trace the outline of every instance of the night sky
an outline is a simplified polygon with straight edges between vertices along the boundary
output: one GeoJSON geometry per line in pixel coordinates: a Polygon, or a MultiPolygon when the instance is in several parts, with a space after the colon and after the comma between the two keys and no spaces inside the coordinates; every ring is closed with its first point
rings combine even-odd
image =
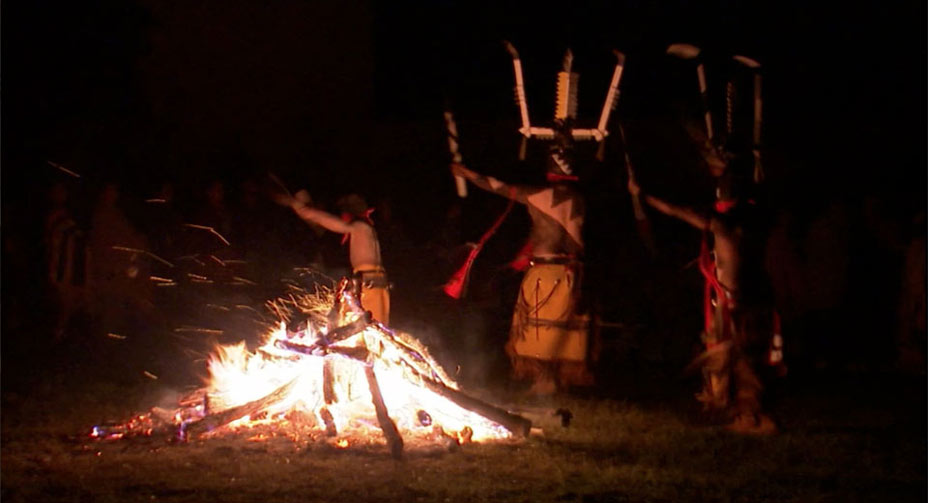
{"type": "MultiPolygon", "coordinates": [[[[131,180],[144,172],[219,173],[271,169],[299,176],[351,180],[387,158],[377,142],[392,125],[418,122],[435,128],[434,138],[418,137],[417,150],[431,153],[435,146],[423,144],[441,137],[440,109],[448,98],[464,121],[515,123],[519,116],[512,99],[512,65],[500,41],[510,39],[523,55],[531,110],[537,121],[546,119],[552,108],[554,75],[567,46],[575,50],[575,67],[581,74],[581,115],[595,118],[612,70],[611,49],[618,48],[629,56],[619,114],[626,120],[660,114],[685,91],[696,92],[691,73],[669,74],[663,50],[669,42],[690,42],[710,52],[747,54],[765,64],[765,144],[774,156],[823,176],[863,179],[886,190],[924,186],[925,90],[924,2],[890,2],[586,2],[560,6],[512,2],[231,2],[96,1],[76,3],[53,0],[6,3],[3,18],[3,181],[17,182],[52,158],[81,172],[114,171],[131,180]]],[[[393,166],[382,181],[405,178],[403,166],[393,166]]],[[[518,141],[513,129],[510,139],[513,152],[518,141]]]]}

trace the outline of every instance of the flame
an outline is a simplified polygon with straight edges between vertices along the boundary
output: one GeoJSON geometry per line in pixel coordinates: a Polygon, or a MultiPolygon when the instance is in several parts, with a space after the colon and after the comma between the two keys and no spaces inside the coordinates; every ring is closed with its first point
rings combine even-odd
{"type": "MultiPolygon", "coordinates": [[[[332,327],[326,327],[319,298],[303,300],[302,311],[312,314],[304,326],[294,333],[283,320],[265,335],[256,351],[249,351],[245,343],[218,346],[208,360],[209,377],[205,386],[176,411],[162,415],[179,427],[179,436],[185,438],[188,427],[199,427],[205,435],[215,435],[227,431],[268,426],[278,433],[294,439],[307,430],[311,436],[337,436],[336,447],[346,448],[351,444],[385,441],[374,403],[373,389],[378,388],[389,416],[406,443],[434,441],[437,435],[458,443],[477,442],[512,438],[512,433],[506,427],[461,406],[429,387],[458,391],[458,386],[429,354],[426,348],[409,334],[391,330],[376,322],[364,324],[363,312],[354,297],[340,297],[343,309],[337,328],[353,323],[360,329],[333,336],[332,327]],[[227,413],[232,415],[214,427],[204,422],[227,413]],[[371,386],[371,375],[378,385],[371,386]]],[[[129,432],[152,435],[154,419],[154,413],[135,418],[120,429],[110,430],[96,426],[90,436],[101,439],[117,439],[129,432]]],[[[267,441],[269,433],[258,431],[247,440],[267,441]]],[[[274,305],[279,315],[284,314],[280,305],[274,305]]]]}
{"type": "MultiPolygon", "coordinates": [[[[209,361],[210,380],[207,392],[211,403],[223,409],[239,406],[267,395],[284,384],[295,379],[296,383],[289,394],[268,408],[265,420],[258,420],[247,416],[229,424],[230,428],[270,423],[293,410],[312,414],[320,426],[326,423],[320,412],[324,406],[332,415],[337,431],[369,433],[378,428],[372,398],[365,379],[363,363],[332,355],[320,356],[305,355],[295,360],[292,354],[274,345],[277,340],[309,347],[318,340],[318,332],[310,327],[301,337],[288,339],[285,325],[282,321],[280,326],[266,336],[264,344],[255,352],[248,352],[244,342],[232,345],[219,346],[209,361]],[[326,405],[323,380],[324,366],[327,358],[333,370],[333,392],[338,400],[326,405]]],[[[404,437],[431,434],[431,423],[440,424],[445,431],[459,432],[470,427],[472,441],[510,438],[511,432],[478,414],[462,408],[411,379],[398,363],[403,359],[396,345],[381,344],[379,358],[374,359],[373,366],[387,409],[404,437]],[[419,411],[426,411],[431,420],[425,425],[419,417],[419,411]]],[[[377,347],[380,338],[376,331],[366,330],[336,345],[342,348],[377,347]]],[[[424,352],[420,344],[404,334],[403,342],[424,352]]],[[[442,371],[443,379],[456,390],[457,385],[442,371]]],[[[430,356],[425,356],[433,367],[440,368],[430,356]]]]}

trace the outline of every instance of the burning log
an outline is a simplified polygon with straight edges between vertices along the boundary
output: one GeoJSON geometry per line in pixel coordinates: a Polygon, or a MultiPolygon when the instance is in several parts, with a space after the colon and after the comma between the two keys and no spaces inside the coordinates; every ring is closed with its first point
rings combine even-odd
{"type": "Polygon", "coordinates": [[[322,407],[319,411],[325,425],[326,434],[328,437],[332,437],[337,436],[338,432],[334,422],[334,418],[331,413],[326,407],[322,407]]]}
{"type": "MultiPolygon", "coordinates": [[[[502,425],[518,437],[527,437],[532,425],[531,421],[523,417],[513,414],[470,396],[448,386],[433,372],[429,375],[424,375],[417,366],[405,361],[409,370],[419,377],[428,389],[450,400],[460,407],[476,413],[502,425]]],[[[350,324],[333,330],[328,333],[333,334],[331,342],[343,339],[370,327],[376,328],[378,333],[387,338],[417,361],[425,360],[416,350],[401,342],[380,324],[369,322],[363,325],[364,317],[350,324]]],[[[335,352],[356,360],[363,362],[362,355],[367,352],[364,348],[340,348],[328,346],[327,351],[335,352]]],[[[280,348],[305,354],[313,354],[315,346],[305,346],[280,340],[275,344],[280,348]]]]}
{"type": "MultiPolygon", "coordinates": [[[[448,399],[460,407],[478,414],[500,424],[519,437],[527,437],[532,425],[531,421],[521,416],[515,415],[466,394],[458,390],[449,387],[432,376],[424,376],[415,368],[409,369],[418,376],[428,389],[448,399]]],[[[329,350],[362,362],[360,355],[367,351],[362,348],[330,348],[329,350]],[[355,351],[359,354],[351,354],[355,351]]],[[[287,342],[286,346],[278,344],[288,349],[292,346],[294,351],[305,352],[306,347],[287,342]]],[[[281,343],[286,341],[277,341],[281,343]]]]}
{"type": "Polygon", "coordinates": [[[370,324],[369,316],[366,317],[362,317],[349,324],[335,328],[327,333],[319,336],[319,341],[311,346],[303,345],[284,340],[279,340],[275,341],[275,345],[279,348],[314,356],[331,345],[361,332],[370,324]]]}
{"type": "Polygon", "coordinates": [[[297,380],[298,379],[294,379],[275,390],[270,394],[258,399],[236,407],[231,408],[215,414],[209,415],[196,422],[187,424],[182,431],[184,436],[188,438],[197,436],[203,433],[207,432],[236,420],[259,412],[286,396],[291,390],[297,380]]]}
{"type": "Polygon", "coordinates": [[[518,437],[527,437],[532,425],[531,421],[521,416],[515,415],[461,392],[429,379],[422,380],[430,390],[450,400],[461,407],[481,415],[505,427],[518,437]]]}
{"type": "Polygon", "coordinates": [[[325,402],[328,406],[336,401],[334,389],[334,376],[333,361],[330,359],[325,359],[323,363],[323,393],[325,402]]]}
{"type": "Polygon", "coordinates": [[[390,447],[392,456],[396,459],[402,458],[403,444],[403,440],[399,433],[395,424],[389,416],[372,366],[365,366],[365,373],[369,386],[379,425],[385,436],[390,447]]]}

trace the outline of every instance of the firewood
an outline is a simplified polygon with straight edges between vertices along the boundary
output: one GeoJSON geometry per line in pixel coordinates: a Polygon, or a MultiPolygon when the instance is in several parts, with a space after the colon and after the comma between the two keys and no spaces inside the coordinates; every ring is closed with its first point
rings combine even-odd
{"type": "Polygon", "coordinates": [[[319,342],[309,345],[298,344],[285,340],[276,340],[274,344],[279,348],[299,353],[310,355],[314,355],[320,353],[334,343],[352,336],[364,330],[369,324],[369,319],[363,317],[355,321],[346,325],[338,327],[319,337],[319,342]]]}
{"type": "Polygon", "coordinates": [[[187,424],[183,431],[187,438],[192,438],[246,416],[254,414],[261,411],[276,402],[284,398],[291,390],[297,379],[294,379],[289,382],[281,386],[266,396],[239,406],[228,409],[205,417],[194,423],[187,424]]]}
{"type": "Polygon", "coordinates": [[[324,422],[326,429],[326,435],[329,437],[333,437],[337,435],[337,430],[334,422],[334,418],[331,413],[325,406],[320,409],[320,415],[324,422]]]}
{"type": "Polygon", "coordinates": [[[372,366],[365,365],[365,373],[369,386],[378,421],[390,447],[392,456],[396,459],[402,458],[403,444],[403,440],[399,433],[395,424],[389,416],[372,366]]]}
{"type": "Polygon", "coordinates": [[[531,421],[521,416],[515,415],[459,391],[427,378],[422,378],[423,381],[429,389],[450,400],[461,407],[476,413],[505,427],[518,437],[527,437],[532,425],[531,421]]]}
{"type": "Polygon", "coordinates": [[[323,393],[325,402],[328,406],[336,401],[336,398],[334,390],[334,372],[333,368],[334,362],[330,359],[324,359],[323,364],[323,393]]]}

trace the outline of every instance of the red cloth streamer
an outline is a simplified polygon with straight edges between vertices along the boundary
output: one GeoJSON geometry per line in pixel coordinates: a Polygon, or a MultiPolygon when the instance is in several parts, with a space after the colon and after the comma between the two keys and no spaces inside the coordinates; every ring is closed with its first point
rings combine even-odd
{"type": "Polygon", "coordinates": [[[555,173],[549,172],[545,174],[549,182],[569,181],[579,181],[578,177],[574,175],[566,175],[555,173]]]}
{"type": "Polygon", "coordinates": [[[468,282],[470,271],[475,260],[480,251],[486,242],[496,231],[511,210],[515,202],[514,195],[514,188],[510,192],[510,201],[503,213],[499,216],[493,224],[481,237],[477,243],[469,253],[465,262],[451,277],[443,287],[443,291],[449,296],[455,299],[460,299],[464,294],[468,282]]]}
{"type": "Polygon", "coordinates": [[[529,267],[532,258],[533,244],[529,238],[519,251],[516,256],[507,266],[516,271],[524,271],[529,267]]]}
{"type": "Polygon", "coordinates": [[[727,213],[730,209],[736,205],[736,200],[717,200],[715,203],[715,210],[720,213],[727,213]]]}
{"type": "Polygon", "coordinates": [[[704,302],[705,330],[708,335],[714,318],[712,302],[713,293],[722,311],[722,325],[719,338],[713,343],[707,344],[709,348],[729,339],[730,309],[727,296],[716,275],[716,265],[708,247],[708,237],[706,232],[702,240],[700,254],[698,261],[699,269],[705,279],[704,302]]]}
{"type": "MultiPolygon", "coordinates": [[[[730,210],[737,204],[738,200],[717,200],[714,206],[716,211],[720,213],[726,213],[730,210]]],[[[748,199],[747,203],[751,205],[755,205],[757,203],[752,199],[748,199]]]]}

